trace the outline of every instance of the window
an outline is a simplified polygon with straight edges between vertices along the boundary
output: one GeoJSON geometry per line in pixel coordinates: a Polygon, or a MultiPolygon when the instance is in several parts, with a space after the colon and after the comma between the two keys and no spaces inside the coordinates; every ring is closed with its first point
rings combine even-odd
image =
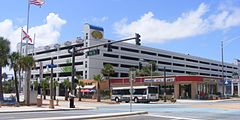
{"type": "Polygon", "coordinates": [[[139,61],[139,58],[132,57],[126,56],[121,56],[121,59],[125,59],[130,60],[139,61]]]}
{"type": "Polygon", "coordinates": [[[36,55],[40,54],[49,53],[56,51],[58,50],[56,49],[50,49],[52,50],[47,50],[39,52],[36,52],[36,55]]]}
{"type": "Polygon", "coordinates": [[[186,65],[183,64],[173,63],[173,66],[177,66],[184,67],[186,65]]]}
{"type": "Polygon", "coordinates": [[[187,65],[186,66],[186,67],[191,68],[199,68],[197,66],[187,65]]]}
{"type": "Polygon", "coordinates": [[[114,49],[120,49],[118,48],[120,47],[116,46],[111,45],[111,48],[114,49]]]}
{"type": "Polygon", "coordinates": [[[158,54],[159,57],[171,58],[171,56],[169,55],[162,54],[158,54]]]}
{"type": "Polygon", "coordinates": [[[184,60],[184,58],[173,56],[173,59],[182,60],[184,60]]]}
{"type": "Polygon", "coordinates": [[[120,57],[117,55],[104,53],[103,56],[105,57],[118,58],[120,57]]]}
{"type": "Polygon", "coordinates": [[[88,33],[86,33],[86,39],[88,39],[88,33]]]}
{"type": "Polygon", "coordinates": [[[121,67],[126,68],[138,68],[138,66],[131,65],[121,64],[121,67]]]}
{"type": "Polygon", "coordinates": [[[206,70],[210,70],[210,68],[200,67],[200,69],[206,70]]]}
{"type": "Polygon", "coordinates": [[[137,95],[146,95],[146,89],[133,89],[136,91],[132,94],[137,95]]]}
{"type": "Polygon", "coordinates": [[[129,77],[129,74],[127,73],[120,73],[120,77],[129,77]]]}
{"type": "Polygon", "coordinates": [[[185,73],[185,71],[177,70],[173,70],[174,73],[185,73]]]}
{"type": "Polygon", "coordinates": [[[158,61],[158,64],[171,65],[173,63],[168,62],[158,61]]]}
{"type": "Polygon", "coordinates": [[[202,61],[200,61],[200,63],[209,65],[210,63],[202,61]]]}
{"type": "Polygon", "coordinates": [[[108,63],[104,62],[103,65],[109,64],[115,67],[118,67],[118,64],[116,63],[108,63]]]}
{"type": "Polygon", "coordinates": [[[186,61],[198,63],[198,60],[188,59],[186,59],[186,61]]]}
{"type": "Polygon", "coordinates": [[[216,69],[211,69],[211,71],[219,71],[216,69]]]}
{"type": "Polygon", "coordinates": [[[211,75],[207,73],[200,73],[200,75],[209,76],[211,75]]]}
{"type": "Polygon", "coordinates": [[[131,52],[139,53],[139,50],[137,50],[129,48],[121,47],[121,50],[131,52]]]}
{"type": "MultiPolygon", "coordinates": [[[[172,85],[166,85],[166,94],[168,95],[172,95],[174,92],[174,86],[172,85]]],[[[164,95],[164,88],[165,86],[164,85],[160,85],[159,88],[159,93],[160,95],[164,95]]]]}
{"type": "Polygon", "coordinates": [[[216,66],[218,66],[218,64],[212,63],[211,64],[211,65],[216,66]]]}
{"type": "Polygon", "coordinates": [[[156,56],[157,54],[152,52],[142,51],[140,52],[143,54],[144,54],[156,56]]]}
{"type": "Polygon", "coordinates": [[[231,66],[227,66],[227,68],[233,68],[231,66]]]}

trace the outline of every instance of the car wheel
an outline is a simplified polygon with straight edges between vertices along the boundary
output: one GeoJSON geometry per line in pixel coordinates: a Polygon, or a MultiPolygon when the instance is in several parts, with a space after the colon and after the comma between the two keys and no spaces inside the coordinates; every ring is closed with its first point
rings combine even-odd
{"type": "Polygon", "coordinates": [[[119,98],[117,97],[116,96],[115,100],[118,104],[119,101],[119,98]]]}

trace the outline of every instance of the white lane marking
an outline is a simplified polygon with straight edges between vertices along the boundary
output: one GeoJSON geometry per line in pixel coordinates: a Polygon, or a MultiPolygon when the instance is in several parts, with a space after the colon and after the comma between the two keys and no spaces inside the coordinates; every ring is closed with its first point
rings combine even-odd
{"type": "Polygon", "coordinates": [[[203,120],[201,119],[190,118],[180,117],[168,116],[158,115],[152,114],[148,114],[145,116],[159,117],[167,118],[179,120],[203,120]]]}

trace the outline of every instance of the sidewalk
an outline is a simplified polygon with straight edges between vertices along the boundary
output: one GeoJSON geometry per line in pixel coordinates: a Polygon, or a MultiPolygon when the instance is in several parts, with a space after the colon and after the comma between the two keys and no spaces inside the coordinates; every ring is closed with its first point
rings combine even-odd
{"type": "Polygon", "coordinates": [[[177,99],[177,102],[175,103],[210,103],[208,102],[212,103],[210,102],[216,102],[229,101],[240,101],[240,98],[229,98],[231,99],[227,99],[215,100],[199,100],[185,99],[177,99]]]}

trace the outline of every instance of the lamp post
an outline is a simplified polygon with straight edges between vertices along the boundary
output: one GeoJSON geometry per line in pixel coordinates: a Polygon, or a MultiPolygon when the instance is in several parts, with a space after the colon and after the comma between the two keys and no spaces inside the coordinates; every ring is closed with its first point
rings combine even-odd
{"type": "Polygon", "coordinates": [[[222,96],[223,98],[225,94],[224,91],[224,66],[223,53],[223,41],[221,41],[221,49],[222,63],[222,82],[223,80],[222,85],[222,96]]]}

